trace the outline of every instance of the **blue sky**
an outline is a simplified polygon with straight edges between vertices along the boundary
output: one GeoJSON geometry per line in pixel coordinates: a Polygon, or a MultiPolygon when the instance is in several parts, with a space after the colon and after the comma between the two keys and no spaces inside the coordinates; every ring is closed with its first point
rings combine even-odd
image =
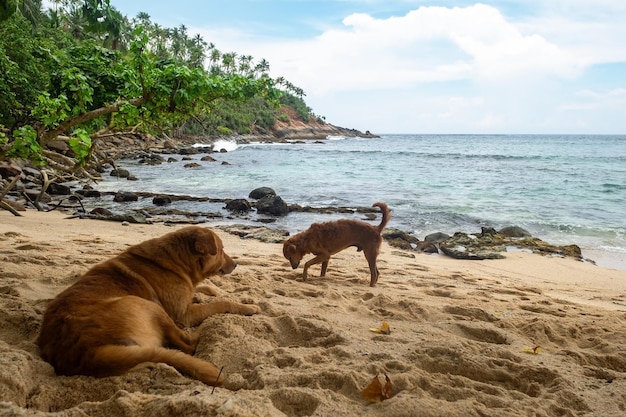
{"type": "Polygon", "coordinates": [[[110,0],[112,5],[130,18],[141,11],[148,13],[153,21],[167,27],[186,25],[190,34],[198,33],[222,52],[231,52],[269,61],[272,76],[283,76],[306,92],[305,100],[315,113],[335,125],[380,133],[535,133],[626,134],[626,0],[501,0],[478,3],[470,1],[368,0],[266,0],[178,1],[170,2],[110,0]]]}

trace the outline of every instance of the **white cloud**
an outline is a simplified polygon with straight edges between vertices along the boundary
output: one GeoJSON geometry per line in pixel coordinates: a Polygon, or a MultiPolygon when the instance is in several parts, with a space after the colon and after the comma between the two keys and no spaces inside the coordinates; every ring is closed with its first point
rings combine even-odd
{"type": "Polygon", "coordinates": [[[571,77],[577,74],[584,64],[578,57],[536,33],[525,34],[494,7],[479,4],[466,8],[421,7],[400,17],[378,19],[366,14],[353,14],[346,17],[341,27],[328,30],[315,38],[299,41],[266,41],[238,36],[234,37],[232,32],[224,38],[220,39],[224,34],[217,31],[204,35],[215,42],[218,48],[241,51],[268,59],[275,74],[284,76],[311,93],[322,94],[329,91],[380,88],[391,88],[419,83],[478,78],[509,78],[532,73],[571,77]]]}
{"type": "MultiPolygon", "coordinates": [[[[602,0],[605,4],[611,3],[616,14],[591,12],[589,2],[556,0],[547,11],[544,1],[530,0],[536,7],[536,14],[513,18],[502,13],[495,7],[481,4],[465,7],[420,7],[401,16],[378,18],[368,14],[358,13],[345,16],[341,26],[327,29],[314,38],[290,40],[252,38],[244,32],[225,32],[221,29],[200,32],[221,50],[231,50],[269,60],[274,76],[283,76],[306,91],[308,104],[332,123],[359,129],[412,132],[499,132],[566,131],[571,126],[562,114],[591,106],[581,98],[574,100],[558,86],[574,82],[589,66],[609,62],[626,62],[626,26],[622,22],[626,7],[619,3],[602,0]],[[599,18],[585,21],[583,11],[599,18]],[[460,82],[465,91],[454,91],[460,82]]],[[[581,115],[576,123],[580,126],[593,126],[593,117],[605,117],[600,114],[581,115]]],[[[614,105],[618,98],[595,100],[592,108],[614,105]]],[[[626,119],[625,111],[612,109],[617,118],[626,119]]]]}

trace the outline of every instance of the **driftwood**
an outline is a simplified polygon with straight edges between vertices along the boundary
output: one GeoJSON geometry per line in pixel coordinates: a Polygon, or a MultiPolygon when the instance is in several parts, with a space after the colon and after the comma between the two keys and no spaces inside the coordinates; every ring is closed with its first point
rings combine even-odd
{"type": "Polygon", "coordinates": [[[3,201],[4,198],[11,189],[12,189],[19,179],[19,175],[16,175],[8,185],[4,188],[0,194],[0,208],[10,211],[15,216],[22,216],[16,210],[7,203],[3,201]]]}

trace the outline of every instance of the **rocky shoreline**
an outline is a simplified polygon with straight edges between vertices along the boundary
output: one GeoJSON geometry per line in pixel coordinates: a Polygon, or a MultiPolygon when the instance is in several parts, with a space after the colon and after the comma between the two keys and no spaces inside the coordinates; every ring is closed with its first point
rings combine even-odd
{"type": "MultiPolygon", "coordinates": [[[[254,211],[267,215],[256,222],[271,223],[273,216],[284,216],[294,212],[312,212],[328,214],[362,214],[364,219],[375,218],[376,212],[372,207],[305,207],[287,203],[270,188],[252,190],[248,199],[220,199],[171,194],[141,192],[131,193],[99,192],[89,181],[81,183],[72,178],[68,181],[61,175],[50,181],[44,171],[22,161],[0,161],[0,190],[5,190],[0,200],[2,207],[18,215],[20,210],[35,208],[41,211],[62,209],[73,212],[75,217],[133,223],[183,223],[196,224],[225,219],[231,225],[218,227],[244,238],[254,238],[267,242],[280,243],[289,235],[288,231],[271,228],[265,225],[240,224],[242,220],[249,222],[248,212],[254,211]],[[224,208],[230,213],[226,219],[221,213],[203,212],[188,212],[167,208],[170,203],[177,200],[204,201],[224,204],[224,208]],[[105,197],[120,202],[152,200],[152,204],[139,210],[133,210],[118,214],[86,202],[105,197]],[[9,183],[17,178],[13,185],[9,183]]],[[[145,135],[121,135],[97,142],[93,153],[100,162],[91,172],[92,180],[107,174],[133,179],[131,173],[115,169],[115,159],[138,159],[147,164],[159,164],[173,158],[185,157],[191,154],[207,153],[203,158],[211,158],[210,153],[226,151],[211,147],[219,138],[243,143],[255,141],[286,142],[305,140],[324,140],[330,135],[376,137],[368,132],[364,133],[324,124],[324,129],[307,126],[292,126],[267,135],[238,135],[217,138],[205,137],[190,137],[174,138],[145,135]],[[208,145],[200,149],[191,145],[199,143],[208,145]]],[[[391,246],[409,252],[439,253],[458,259],[496,259],[504,257],[503,253],[511,249],[572,258],[583,260],[580,248],[575,245],[557,246],[548,244],[519,228],[506,228],[499,231],[483,229],[480,234],[455,233],[452,237],[438,232],[421,241],[410,233],[394,229],[386,229],[383,236],[391,246]]],[[[57,148],[55,152],[67,152],[67,149],[57,148]]]]}

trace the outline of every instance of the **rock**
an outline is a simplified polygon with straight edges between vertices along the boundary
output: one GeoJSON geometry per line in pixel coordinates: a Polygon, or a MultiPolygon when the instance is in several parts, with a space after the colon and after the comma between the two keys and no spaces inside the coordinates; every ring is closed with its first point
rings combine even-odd
{"type": "Polygon", "coordinates": [[[217,160],[211,156],[210,155],[206,155],[201,158],[201,161],[216,162],[217,160]]]}
{"type": "Polygon", "coordinates": [[[48,149],[59,153],[65,155],[69,155],[73,154],[73,153],[70,147],[66,142],[59,140],[54,140],[47,143],[46,146],[48,149]]]}
{"type": "Polygon", "coordinates": [[[82,190],[77,190],[76,193],[82,195],[83,197],[96,198],[97,198],[101,197],[101,192],[97,190],[89,189],[84,189],[82,190]]]}
{"type": "Polygon", "coordinates": [[[243,199],[234,199],[227,202],[226,207],[225,205],[226,210],[233,212],[244,213],[249,211],[253,209],[251,205],[247,200],[243,199]]]}
{"type": "Polygon", "coordinates": [[[581,260],[582,256],[580,248],[576,245],[559,246],[550,244],[534,237],[525,237],[521,238],[509,237],[499,233],[492,234],[490,230],[483,229],[482,233],[475,235],[468,235],[464,233],[458,232],[450,238],[440,242],[439,246],[442,252],[447,255],[459,259],[500,259],[504,257],[501,253],[513,247],[527,249],[535,253],[546,255],[555,255],[559,256],[570,257],[581,260]]]}
{"type": "Polygon", "coordinates": [[[492,227],[481,227],[481,235],[486,236],[492,236],[497,234],[496,230],[492,227]]]}
{"type": "Polygon", "coordinates": [[[262,226],[256,226],[236,224],[235,225],[221,226],[216,226],[219,228],[227,232],[238,236],[242,238],[251,239],[256,239],[263,242],[270,243],[282,243],[289,235],[289,231],[278,229],[272,229],[262,226]]]}
{"type": "Polygon", "coordinates": [[[138,160],[139,164],[140,163],[148,165],[159,165],[166,161],[163,157],[157,154],[152,153],[138,160]]]}
{"type": "Polygon", "coordinates": [[[46,191],[50,194],[53,195],[70,195],[71,193],[71,188],[68,186],[63,184],[51,183],[48,187],[46,191]]]}
{"type": "Polygon", "coordinates": [[[191,147],[187,148],[179,149],[178,152],[181,155],[194,155],[198,153],[198,151],[196,148],[191,147]]]}
{"type": "Polygon", "coordinates": [[[438,244],[439,243],[444,240],[449,238],[450,237],[448,234],[441,232],[435,232],[437,233],[432,233],[426,236],[425,235],[424,241],[425,241],[438,244]]]}
{"type": "Polygon", "coordinates": [[[130,172],[128,170],[121,168],[117,168],[119,169],[114,169],[110,172],[110,176],[114,176],[120,178],[127,178],[130,176],[130,172]]]}
{"type": "Polygon", "coordinates": [[[201,167],[201,165],[197,163],[193,162],[194,163],[189,163],[184,165],[184,168],[194,168],[201,167]]]}
{"type": "Polygon", "coordinates": [[[170,197],[166,196],[155,196],[152,201],[154,205],[161,206],[171,204],[172,201],[170,197]]]}
{"type": "Polygon", "coordinates": [[[283,199],[279,196],[273,196],[269,195],[262,198],[256,202],[257,213],[276,215],[277,216],[283,216],[289,214],[289,208],[283,199]]]}
{"type": "Polygon", "coordinates": [[[0,162],[0,177],[8,179],[22,174],[22,169],[17,165],[13,163],[0,162]]]}
{"type": "Polygon", "coordinates": [[[130,192],[119,192],[115,194],[114,199],[115,202],[125,202],[135,201],[139,200],[137,194],[130,192]]]}
{"type": "Polygon", "coordinates": [[[276,193],[272,188],[268,187],[260,187],[255,189],[250,192],[248,197],[252,199],[258,200],[266,196],[274,196],[277,194],[276,193]]]}
{"type": "Polygon", "coordinates": [[[109,210],[104,208],[98,207],[93,209],[89,212],[89,214],[103,216],[107,217],[115,215],[109,210]]]}
{"type": "Polygon", "coordinates": [[[486,245],[476,237],[472,237],[462,232],[457,232],[451,237],[440,242],[439,247],[443,253],[456,259],[480,260],[489,259],[502,259],[505,257],[500,253],[506,250],[506,246],[497,247],[493,247],[491,241],[486,245]]]}
{"type": "Polygon", "coordinates": [[[382,235],[385,240],[392,246],[398,248],[406,250],[414,250],[418,243],[419,243],[419,239],[403,231],[396,229],[388,228],[383,231],[382,235]]]}
{"type": "Polygon", "coordinates": [[[531,233],[524,229],[518,226],[509,226],[503,228],[498,231],[499,234],[510,237],[516,237],[520,238],[525,237],[532,237],[531,233]]]}
{"type": "Polygon", "coordinates": [[[437,254],[439,251],[437,244],[433,242],[422,241],[417,244],[417,245],[415,249],[420,252],[427,253],[437,254]]]}
{"type": "MultiPolygon", "coordinates": [[[[24,188],[23,193],[28,196],[29,199],[34,202],[39,196],[40,192],[40,190],[36,189],[25,189],[24,188]]],[[[50,203],[52,200],[51,196],[47,193],[44,193],[41,197],[39,201],[41,203],[50,203]]]]}

